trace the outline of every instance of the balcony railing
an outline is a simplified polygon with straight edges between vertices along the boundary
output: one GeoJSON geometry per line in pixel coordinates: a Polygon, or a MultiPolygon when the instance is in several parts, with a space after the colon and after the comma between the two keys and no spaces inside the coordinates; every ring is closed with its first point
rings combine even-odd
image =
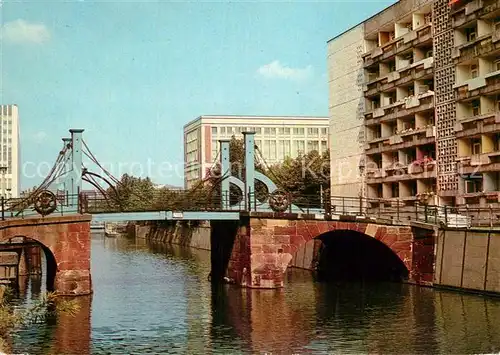
{"type": "Polygon", "coordinates": [[[487,15],[491,13],[500,9],[500,0],[475,0],[467,2],[465,1],[460,1],[452,7],[453,25],[454,28],[460,27],[472,21],[487,15]]]}
{"type": "Polygon", "coordinates": [[[414,81],[432,77],[433,71],[433,62],[432,57],[430,57],[406,67],[399,70],[390,75],[383,76],[371,81],[366,84],[364,90],[367,97],[375,95],[382,91],[387,91],[404,84],[414,81]]]}
{"type": "Polygon", "coordinates": [[[427,23],[418,28],[390,41],[382,46],[377,47],[363,56],[364,62],[364,66],[368,67],[380,61],[386,60],[417,45],[427,42],[432,40],[432,23],[427,23]]]}
{"type": "Polygon", "coordinates": [[[393,120],[395,119],[413,115],[416,113],[434,109],[434,91],[429,91],[426,93],[410,96],[393,104],[382,107],[375,111],[365,112],[365,125],[377,124],[377,121],[383,122],[393,120]]]}
{"type": "Polygon", "coordinates": [[[456,63],[468,61],[473,59],[479,56],[480,57],[487,56],[500,49],[500,30],[497,30],[489,34],[483,36],[473,41],[464,44],[460,46],[453,49],[452,56],[456,63]]]}
{"type": "Polygon", "coordinates": [[[461,120],[458,121],[455,127],[456,137],[459,138],[485,133],[491,133],[495,132],[500,131],[500,112],[496,111],[491,112],[487,113],[461,120]]]}
{"type": "Polygon", "coordinates": [[[455,96],[457,100],[466,100],[477,96],[484,95],[489,95],[494,93],[500,90],[500,71],[495,71],[484,76],[469,80],[461,84],[455,85],[455,96]]]}

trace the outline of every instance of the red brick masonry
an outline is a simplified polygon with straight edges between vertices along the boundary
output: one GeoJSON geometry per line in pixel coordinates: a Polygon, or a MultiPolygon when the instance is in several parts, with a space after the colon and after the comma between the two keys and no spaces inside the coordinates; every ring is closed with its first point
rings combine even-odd
{"type": "Polygon", "coordinates": [[[4,221],[0,221],[0,241],[4,242],[14,237],[27,237],[39,242],[51,252],[56,264],[54,287],[55,292],[62,295],[84,295],[92,293],[92,286],[90,268],[91,242],[90,227],[91,215],[74,215],[72,216],[50,216],[42,218],[11,219],[4,221]]]}
{"type": "MultiPolygon", "coordinates": [[[[391,226],[367,223],[314,220],[295,220],[260,218],[250,217],[249,226],[241,227],[235,241],[226,275],[238,285],[255,288],[274,288],[283,287],[284,274],[294,254],[309,241],[327,232],[338,230],[349,230],[359,232],[372,237],[387,245],[403,261],[410,273],[410,281],[419,282],[422,278],[421,274],[413,267],[423,263],[429,264],[426,260],[413,263],[413,250],[412,246],[414,239],[411,226],[391,226]]],[[[418,252],[428,252],[427,248],[421,246],[418,252]]]]}

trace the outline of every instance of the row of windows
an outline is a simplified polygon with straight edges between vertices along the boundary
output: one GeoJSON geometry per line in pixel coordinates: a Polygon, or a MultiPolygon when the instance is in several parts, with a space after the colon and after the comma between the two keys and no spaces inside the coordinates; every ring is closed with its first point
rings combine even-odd
{"type": "MultiPolygon", "coordinates": [[[[291,134],[304,136],[306,131],[304,127],[263,127],[212,127],[212,135],[223,135],[240,134],[243,132],[255,132],[256,134],[273,135],[289,135],[291,134]]],[[[321,132],[321,135],[328,135],[328,127],[308,127],[307,132],[308,136],[318,136],[321,132]]]]}
{"type": "MultiPolygon", "coordinates": [[[[310,141],[298,140],[294,141],[286,140],[265,140],[262,142],[257,139],[256,145],[263,154],[264,158],[272,160],[280,160],[286,157],[295,157],[315,150],[321,153],[325,152],[328,148],[327,141],[309,140],[310,141]]],[[[219,148],[216,141],[212,141],[212,159],[216,158],[218,154],[219,148]]]]}
{"type": "Polygon", "coordinates": [[[5,116],[12,116],[12,105],[3,105],[1,106],[0,115],[5,116]]]}
{"type": "Polygon", "coordinates": [[[186,152],[188,153],[193,152],[198,150],[198,141],[196,140],[197,141],[193,141],[186,143],[186,152]]]}

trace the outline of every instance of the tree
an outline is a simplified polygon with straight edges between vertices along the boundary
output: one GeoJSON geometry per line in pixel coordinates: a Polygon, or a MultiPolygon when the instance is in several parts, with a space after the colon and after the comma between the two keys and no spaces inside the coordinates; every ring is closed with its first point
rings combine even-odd
{"type": "Polygon", "coordinates": [[[330,158],[329,151],[319,155],[318,151],[312,151],[294,159],[288,158],[282,163],[271,166],[268,170],[268,176],[281,188],[289,193],[292,197],[292,202],[298,205],[314,205],[314,207],[319,207],[319,203],[322,199],[322,197],[329,196],[330,190],[330,158]]]}
{"type": "Polygon", "coordinates": [[[115,186],[115,190],[109,187],[106,191],[114,205],[125,211],[130,211],[151,210],[155,195],[155,187],[149,177],[144,178],[140,178],[124,174],[121,178],[119,183],[115,186]]]}

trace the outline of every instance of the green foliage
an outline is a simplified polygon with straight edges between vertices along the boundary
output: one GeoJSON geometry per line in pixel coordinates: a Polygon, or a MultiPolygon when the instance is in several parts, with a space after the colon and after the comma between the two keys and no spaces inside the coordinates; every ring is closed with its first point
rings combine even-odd
{"type": "Polygon", "coordinates": [[[115,190],[111,188],[106,189],[107,194],[110,198],[115,208],[125,211],[131,211],[150,210],[152,207],[152,201],[154,201],[155,193],[155,187],[149,177],[143,178],[134,177],[127,174],[124,174],[121,178],[120,183],[115,186],[115,190]]]}

